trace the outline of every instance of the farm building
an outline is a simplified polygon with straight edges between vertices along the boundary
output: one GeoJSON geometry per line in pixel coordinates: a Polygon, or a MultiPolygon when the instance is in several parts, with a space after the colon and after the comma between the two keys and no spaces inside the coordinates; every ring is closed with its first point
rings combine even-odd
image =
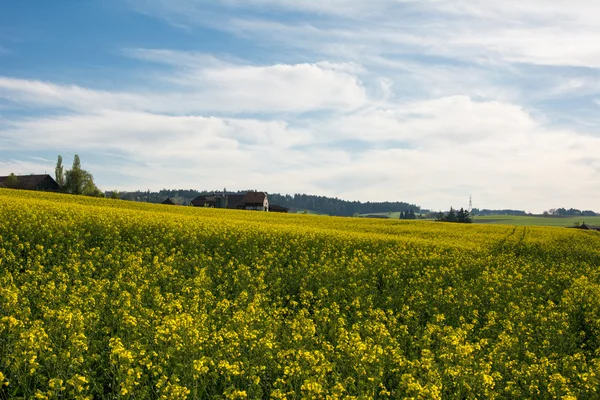
{"type": "Polygon", "coordinates": [[[222,208],[267,211],[269,210],[268,195],[263,192],[250,191],[245,193],[231,193],[223,192],[222,194],[204,195],[200,195],[191,202],[192,205],[198,207],[203,207],[222,208]]]}
{"type": "Polygon", "coordinates": [[[585,222],[581,224],[581,225],[569,227],[570,228],[574,229],[589,230],[600,231],[600,226],[593,226],[585,223],[585,222]]]}
{"type": "Polygon", "coordinates": [[[227,208],[226,205],[227,196],[217,195],[201,195],[192,200],[191,204],[196,207],[224,208],[227,208]]]}
{"type": "Polygon", "coordinates": [[[61,188],[56,181],[48,174],[42,175],[25,175],[15,176],[15,180],[11,182],[11,176],[0,176],[0,185],[1,187],[25,190],[40,191],[57,191],[61,188]]]}
{"type": "Polygon", "coordinates": [[[269,211],[269,206],[267,194],[263,192],[247,192],[243,198],[242,201],[243,208],[247,210],[265,211],[269,211]]]}
{"type": "Polygon", "coordinates": [[[161,204],[166,205],[175,205],[175,204],[171,199],[170,197],[166,197],[168,198],[164,200],[161,204]]]}

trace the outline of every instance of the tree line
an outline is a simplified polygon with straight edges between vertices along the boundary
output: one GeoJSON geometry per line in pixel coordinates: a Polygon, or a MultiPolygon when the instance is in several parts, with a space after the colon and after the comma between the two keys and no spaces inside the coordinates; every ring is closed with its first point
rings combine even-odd
{"type": "MultiPolygon", "coordinates": [[[[276,193],[268,193],[269,203],[289,208],[292,212],[303,211],[308,211],[335,216],[352,216],[358,214],[370,214],[392,212],[401,212],[409,216],[420,212],[420,206],[403,202],[370,202],[348,201],[330,197],[304,194],[284,195],[276,193]]],[[[146,191],[124,192],[119,193],[121,199],[135,201],[155,203],[160,203],[169,197],[177,204],[188,205],[196,196],[222,192],[220,190],[214,191],[180,190],[170,190],[164,189],[158,192],[146,191]]],[[[244,193],[247,191],[240,191],[236,193],[244,193]]]]}
{"type": "Polygon", "coordinates": [[[504,209],[483,209],[473,208],[471,214],[474,216],[500,215],[505,215],[524,216],[528,214],[522,210],[504,209]]]}
{"type": "Polygon", "coordinates": [[[595,212],[590,210],[584,210],[584,211],[577,209],[572,208],[568,209],[562,208],[555,209],[551,209],[543,213],[544,216],[595,216],[599,215],[595,212]]]}
{"type": "MultiPolygon", "coordinates": [[[[600,214],[590,210],[581,210],[572,208],[568,209],[563,207],[561,208],[556,208],[548,210],[543,212],[542,216],[596,216],[600,214]]],[[[476,216],[499,215],[513,215],[517,216],[534,215],[534,214],[526,212],[522,210],[517,210],[507,209],[499,210],[481,209],[473,208],[471,215],[476,216]]]]}
{"type": "Polygon", "coordinates": [[[299,211],[306,210],[333,216],[352,216],[356,214],[373,214],[390,212],[417,213],[420,211],[420,207],[416,205],[403,202],[371,202],[349,201],[329,197],[304,194],[284,195],[275,193],[269,195],[269,203],[275,204],[299,211]]]}

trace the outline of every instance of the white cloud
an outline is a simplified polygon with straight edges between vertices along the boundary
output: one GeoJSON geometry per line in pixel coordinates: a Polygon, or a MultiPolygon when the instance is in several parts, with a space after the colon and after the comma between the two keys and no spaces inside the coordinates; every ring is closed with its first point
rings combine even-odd
{"type": "Polygon", "coordinates": [[[163,77],[169,85],[165,92],[158,93],[146,90],[139,92],[111,92],[88,89],[73,85],[59,85],[47,82],[0,77],[0,89],[5,97],[13,101],[47,107],[58,107],[76,110],[125,109],[181,114],[211,112],[252,113],[302,112],[321,109],[340,110],[351,110],[362,106],[366,100],[366,92],[361,83],[353,73],[356,68],[349,64],[316,63],[307,64],[255,66],[231,64],[209,56],[205,57],[193,54],[139,50],[134,52],[135,56],[150,60],[172,63],[174,59],[178,60],[176,71],[163,77]]]}
{"type": "Polygon", "coordinates": [[[349,49],[360,57],[362,49],[381,54],[412,52],[479,62],[521,62],[534,64],[600,67],[600,51],[596,45],[600,40],[600,27],[596,20],[600,10],[600,3],[595,1],[577,0],[572,2],[535,0],[525,2],[514,0],[500,2],[489,0],[475,1],[459,0],[445,2],[424,0],[420,1],[381,0],[368,2],[356,0],[304,1],[262,0],[241,1],[229,0],[219,2],[229,8],[207,14],[204,4],[187,0],[176,0],[167,2],[145,1],[137,5],[155,15],[181,21],[193,27],[196,23],[244,36],[295,47],[318,54],[344,55],[349,49]],[[299,14],[290,22],[285,23],[256,16],[256,12],[274,7],[287,10],[307,12],[309,14],[299,14]],[[314,18],[314,13],[325,15],[329,20],[314,18]]]}
{"type": "Polygon", "coordinates": [[[252,66],[240,67],[227,67],[219,69],[203,70],[194,76],[186,76],[184,81],[207,88],[206,93],[216,104],[236,104],[236,109],[267,111],[271,109],[277,109],[283,111],[306,111],[312,109],[334,109],[349,110],[357,108],[364,104],[366,97],[365,91],[358,80],[351,74],[332,68],[325,64],[301,64],[293,66],[285,65],[277,65],[266,67],[256,67],[252,66]]]}
{"type": "Polygon", "coordinates": [[[402,141],[415,147],[432,148],[443,147],[449,144],[478,144],[500,136],[504,141],[508,138],[516,145],[521,133],[532,131],[536,124],[526,111],[515,105],[497,102],[475,102],[467,96],[451,96],[432,100],[405,102],[391,105],[387,108],[369,108],[353,114],[323,122],[316,123],[311,128],[317,131],[332,132],[328,136],[323,135],[323,140],[329,140],[333,137],[340,139],[366,139],[370,141],[402,141]]]}
{"type": "Polygon", "coordinates": [[[266,121],[188,116],[171,116],[140,112],[108,110],[93,114],[75,115],[56,117],[36,118],[17,122],[15,127],[0,131],[0,138],[4,138],[17,150],[20,146],[24,149],[64,148],[68,150],[82,149],[120,151],[141,159],[192,159],[198,157],[210,157],[210,153],[214,153],[238,149],[240,145],[262,145],[277,149],[294,146],[309,141],[310,135],[304,131],[291,129],[283,121],[266,121]]]}
{"type": "Polygon", "coordinates": [[[144,107],[144,103],[148,104],[148,101],[141,96],[124,93],[117,93],[95,90],[84,88],[74,85],[59,85],[47,82],[32,80],[26,80],[0,76],[0,88],[3,98],[17,104],[23,103],[43,107],[62,108],[66,108],[74,110],[84,110],[110,108],[120,109],[118,108],[144,107]]]}

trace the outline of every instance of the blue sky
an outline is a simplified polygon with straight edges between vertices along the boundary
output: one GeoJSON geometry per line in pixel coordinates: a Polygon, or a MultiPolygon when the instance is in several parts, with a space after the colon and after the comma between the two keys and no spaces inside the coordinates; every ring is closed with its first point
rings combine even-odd
{"type": "Polygon", "coordinates": [[[429,208],[467,207],[470,193],[476,207],[515,208],[536,212],[560,206],[600,210],[600,46],[599,4],[592,1],[524,1],[345,0],[295,1],[273,0],[52,0],[3,0],[0,15],[0,174],[52,172],[58,153],[69,163],[77,153],[103,190],[139,190],[168,188],[231,189],[253,188],[280,193],[304,192],[365,201],[408,201],[429,208]]]}

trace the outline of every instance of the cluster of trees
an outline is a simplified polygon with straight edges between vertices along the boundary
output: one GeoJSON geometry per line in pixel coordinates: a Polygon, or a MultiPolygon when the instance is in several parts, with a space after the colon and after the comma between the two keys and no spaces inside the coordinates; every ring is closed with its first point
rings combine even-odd
{"type": "Polygon", "coordinates": [[[83,195],[97,197],[104,197],[104,193],[95,185],[92,174],[81,168],[81,162],[79,156],[75,154],[71,170],[65,170],[63,164],[63,158],[59,154],[55,170],[55,179],[59,186],[62,192],[77,195],[83,195]]]}
{"type": "Polygon", "coordinates": [[[335,216],[352,216],[356,214],[373,214],[391,212],[415,213],[420,211],[420,207],[413,204],[402,202],[370,202],[348,201],[330,197],[302,194],[289,195],[269,194],[269,199],[270,203],[286,207],[292,210],[310,210],[319,213],[335,216]]]}
{"type": "MultiPolygon", "coordinates": [[[[564,208],[557,208],[556,209],[552,209],[543,212],[543,216],[596,216],[600,214],[590,210],[581,210],[572,208],[568,209],[564,208]]],[[[471,213],[474,216],[499,215],[513,215],[517,216],[532,215],[531,213],[526,213],[525,211],[519,210],[506,209],[500,210],[481,209],[474,208],[471,213]]]]}
{"type": "Polygon", "coordinates": [[[417,217],[414,211],[412,210],[405,212],[401,211],[399,217],[399,219],[413,220],[418,218],[417,217]]]}
{"type": "MultiPolygon", "coordinates": [[[[403,202],[368,202],[364,203],[356,201],[347,201],[336,198],[321,196],[303,194],[287,195],[283,195],[275,193],[268,193],[270,204],[274,204],[288,208],[293,212],[309,210],[321,214],[327,214],[333,216],[350,216],[364,214],[370,214],[392,212],[401,212],[408,216],[415,215],[420,211],[420,207],[403,202]]],[[[160,203],[168,197],[172,199],[176,204],[188,205],[193,199],[200,195],[212,194],[213,191],[179,190],[168,190],[164,189],[158,192],[145,191],[125,192],[120,192],[120,198],[126,200],[156,203],[160,203]]],[[[247,191],[240,191],[237,193],[242,193],[247,191]]],[[[219,190],[213,192],[219,193],[219,190]]]]}
{"type": "Polygon", "coordinates": [[[499,210],[485,209],[481,209],[473,208],[471,214],[475,216],[498,215],[508,215],[523,216],[528,214],[525,211],[521,210],[505,209],[499,210]]]}
{"type": "Polygon", "coordinates": [[[473,223],[470,212],[462,208],[457,211],[451,207],[449,212],[445,213],[441,212],[437,215],[436,221],[446,222],[461,223],[473,223]]]}
{"type": "Polygon", "coordinates": [[[543,213],[544,216],[595,216],[599,215],[595,212],[590,210],[586,210],[582,211],[578,209],[574,209],[572,208],[568,209],[562,208],[556,209],[551,209],[543,213]]]}
{"type": "MultiPolygon", "coordinates": [[[[202,194],[211,194],[214,192],[191,190],[170,190],[164,189],[157,192],[151,192],[150,190],[144,191],[138,191],[128,192],[124,191],[117,194],[121,200],[155,203],[162,203],[168,196],[175,204],[188,206],[193,199],[202,194]]],[[[107,197],[111,197],[115,192],[106,192],[107,197]]]]}

